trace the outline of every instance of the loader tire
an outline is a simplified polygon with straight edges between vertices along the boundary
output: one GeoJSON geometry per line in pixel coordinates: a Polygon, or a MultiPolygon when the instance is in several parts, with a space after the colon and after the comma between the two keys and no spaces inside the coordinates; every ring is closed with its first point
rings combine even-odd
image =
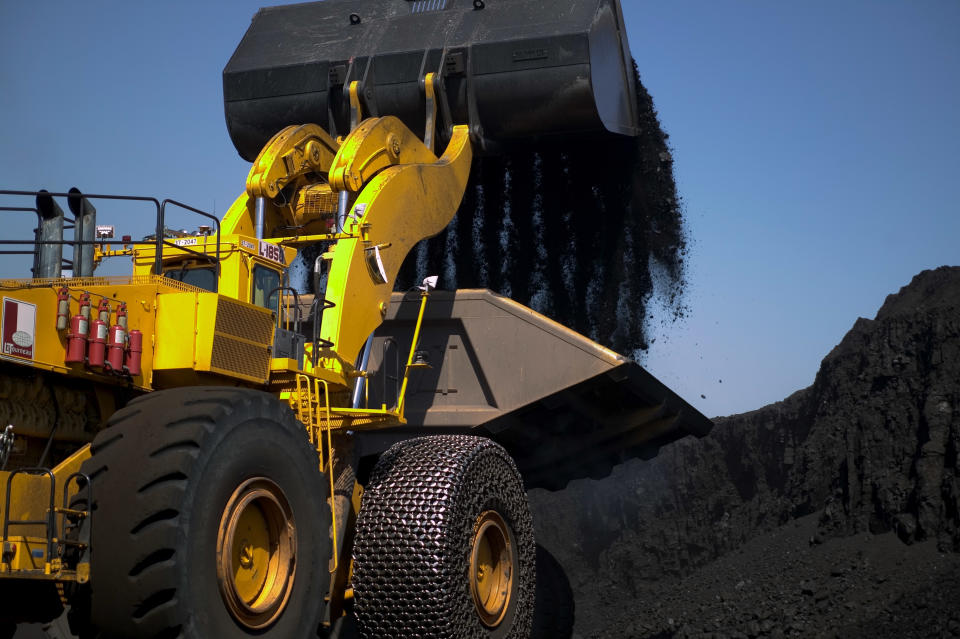
{"type": "Polygon", "coordinates": [[[443,435],[417,438],[398,443],[385,452],[375,466],[363,497],[356,528],[353,580],[356,618],[362,638],[418,636],[448,639],[518,639],[530,637],[535,585],[535,546],[532,524],[522,480],[513,460],[501,446],[488,439],[463,435],[443,435]]]}
{"type": "Polygon", "coordinates": [[[90,618],[97,637],[210,639],[254,636],[289,639],[315,636],[322,617],[329,579],[327,562],[330,556],[328,490],[318,467],[318,458],[290,409],[268,393],[243,389],[206,387],[158,391],[135,399],[114,415],[92,444],[92,457],[82,465],[92,484],[90,618]]]}

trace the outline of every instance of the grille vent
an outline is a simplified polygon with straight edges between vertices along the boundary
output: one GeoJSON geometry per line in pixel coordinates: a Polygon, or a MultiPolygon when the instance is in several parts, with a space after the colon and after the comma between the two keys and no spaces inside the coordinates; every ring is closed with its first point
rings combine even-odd
{"type": "Polygon", "coordinates": [[[273,330],[273,320],[272,313],[268,310],[249,306],[221,296],[218,301],[215,328],[215,332],[262,344],[266,347],[272,344],[273,330]]]}
{"type": "Polygon", "coordinates": [[[424,13],[443,10],[447,8],[449,0],[413,0],[410,2],[411,8],[411,13],[415,14],[420,13],[424,13]]]}
{"type": "Polygon", "coordinates": [[[215,334],[211,356],[211,368],[220,370],[260,380],[267,379],[269,372],[270,354],[266,346],[257,345],[221,334],[215,334]]]}
{"type": "Polygon", "coordinates": [[[270,311],[242,304],[228,298],[220,297],[218,301],[210,364],[212,369],[218,369],[224,372],[258,380],[268,379],[273,336],[273,316],[270,311]]]}

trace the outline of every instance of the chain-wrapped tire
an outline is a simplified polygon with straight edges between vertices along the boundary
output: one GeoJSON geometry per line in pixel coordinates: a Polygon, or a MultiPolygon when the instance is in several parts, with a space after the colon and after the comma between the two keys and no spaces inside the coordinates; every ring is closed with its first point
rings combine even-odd
{"type": "Polygon", "coordinates": [[[510,455],[499,445],[488,439],[463,435],[444,435],[415,438],[396,444],[382,455],[370,475],[356,527],[353,580],[357,621],[361,636],[367,639],[401,637],[456,639],[522,639],[530,636],[534,601],[535,579],[535,546],[532,522],[521,477],[510,455]]]}
{"type": "Polygon", "coordinates": [[[288,406],[265,392],[234,388],[204,387],[153,392],[133,401],[112,416],[106,429],[97,436],[83,470],[91,479],[93,498],[91,545],[90,618],[98,637],[203,639],[245,637],[291,639],[315,636],[322,618],[329,581],[328,562],[330,556],[328,487],[319,470],[317,455],[288,406]]]}

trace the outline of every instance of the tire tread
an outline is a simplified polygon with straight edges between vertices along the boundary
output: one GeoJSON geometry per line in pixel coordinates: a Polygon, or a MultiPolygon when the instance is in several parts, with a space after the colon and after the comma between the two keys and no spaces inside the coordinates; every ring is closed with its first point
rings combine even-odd
{"type": "Polygon", "coordinates": [[[180,549],[191,534],[186,499],[191,498],[225,431],[221,424],[242,424],[244,415],[256,415],[284,429],[287,434],[303,438],[304,446],[292,450],[300,467],[317,468],[302,427],[287,406],[268,393],[243,388],[201,387],[156,391],[137,398],[113,414],[91,445],[92,455],[81,469],[90,476],[93,494],[91,534],[91,585],[93,589],[89,614],[98,639],[144,639],[184,637],[199,639],[190,611],[199,604],[178,593],[180,549]],[[109,519],[101,521],[99,514],[109,512],[109,519]]]}

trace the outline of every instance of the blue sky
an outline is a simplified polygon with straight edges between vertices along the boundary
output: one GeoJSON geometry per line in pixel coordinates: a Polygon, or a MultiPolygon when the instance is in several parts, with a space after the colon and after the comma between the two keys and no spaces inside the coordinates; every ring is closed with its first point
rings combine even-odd
{"type": "MultiPolygon", "coordinates": [[[[759,408],[810,384],[821,361],[859,316],[872,317],[885,298],[922,269],[960,262],[960,4],[954,0],[829,2],[691,1],[622,1],[633,54],[672,142],[679,190],[685,204],[692,245],[689,268],[689,318],[680,324],[656,323],[656,340],[645,362],[648,369],[710,416],[759,408]]],[[[234,152],[223,121],[221,71],[261,2],[147,2],[84,1],[0,2],[0,188],[67,190],[169,197],[221,214],[242,190],[249,165],[234,152]]],[[[131,235],[147,233],[152,219],[147,211],[104,206],[100,219],[131,235]]],[[[6,221],[0,234],[8,236],[30,227],[25,218],[16,225],[6,221]]],[[[0,275],[19,275],[8,258],[0,262],[0,275]]]]}

